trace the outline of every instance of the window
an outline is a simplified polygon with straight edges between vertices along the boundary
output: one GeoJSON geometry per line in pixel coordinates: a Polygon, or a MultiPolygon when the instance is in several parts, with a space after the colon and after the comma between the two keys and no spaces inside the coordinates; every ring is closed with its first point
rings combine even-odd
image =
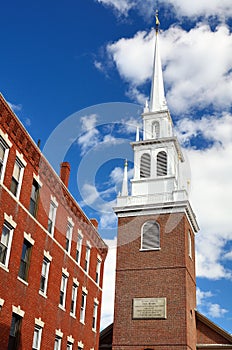
{"type": "Polygon", "coordinates": [[[66,275],[62,274],[61,282],[60,291],[60,300],[59,304],[64,308],[65,308],[65,301],[66,295],[67,283],[67,279],[68,279],[66,275]]]}
{"type": "Polygon", "coordinates": [[[80,313],[80,322],[84,323],[85,319],[86,303],[86,299],[87,295],[83,290],[82,292],[81,306],[80,313]]]}
{"type": "Polygon", "coordinates": [[[81,256],[82,242],[83,238],[81,234],[80,233],[78,234],[77,243],[76,256],[76,260],[79,265],[80,263],[81,256]]]}
{"type": "Polygon", "coordinates": [[[3,139],[4,138],[0,137],[0,182],[2,182],[4,178],[5,169],[8,155],[9,149],[9,147],[3,139]]]}
{"type": "Polygon", "coordinates": [[[86,245],[86,249],[85,262],[85,271],[88,273],[89,268],[90,256],[91,247],[88,245],[86,245]]]}
{"type": "Polygon", "coordinates": [[[0,246],[0,263],[6,267],[8,267],[9,260],[10,254],[11,246],[13,235],[13,228],[5,221],[3,225],[1,237],[0,246]]]}
{"type": "Polygon", "coordinates": [[[41,341],[42,335],[42,327],[36,325],[34,329],[33,342],[32,346],[32,350],[40,350],[41,341]]]}
{"type": "Polygon", "coordinates": [[[22,250],[20,265],[19,273],[19,277],[26,281],[28,281],[28,273],[30,264],[30,260],[31,254],[32,246],[25,238],[24,240],[22,250]]]}
{"type": "Polygon", "coordinates": [[[150,176],[151,159],[150,155],[147,153],[146,153],[141,156],[140,165],[140,178],[149,178],[150,176]]]}
{"type": "Polygon", "coordinates": [[[77,297],[78,285],[75,283],[73,283],[72,290],[71,306],[70,312],[74,317],[76,313],[76,307],[77,297]]]}
{"type": "Polygon", "coordinates": [[[68,224],[66,234],[66,246],[65,248],[68,253],[70,253],[71,249],[72,236],[73,226],[69,221],[68,224]]]}
{"type": "Polygon", "coordinates": [[[155,221],[148,221],[143,225],[142,230],[141,245],[141,249],[144,250],[159,249],[160,247],[160,231],[158,223],[155,221]]]}
{"type": "Polygon", "coordinates": [[[157,155],[157,176],[162,176],[167,175],[167,153],[164,151],[160,151],[157,155]]]}
{"type": "Polygon", "coordinates": [[[37,211],[38,202],[39,196],[39,191],[40,187],[38,183],[35,179],[33,179],[31,195],[30,200],[30,204],[29,211],[35,218],[37,211]]]}
{"type": "Polygon", "coordinates": [[[45,257],[44,257],[42,265],[42,268],[40,282],[40,291],[44,294],[46,295],[47,290],[48,278],[49,273],[50,261],[45,257]]]}
{"type": "Polygon", "coordinates": [[[53,235],[54,233],[55,222],[57,206],[52,200],[50,203],[49,215],[48,220],[48,229],[47,229],[50,234],[53,235]]]}
{"type": "Polygon", "coordinates": [[[22,318],[20,315],[13,313],[12,315],[12,319],[11,323],[9,339],[8,346],[8,350],[18,350],[20,345],[20,334],[21,328],[22,318]]]}
{"type": "Polygon", "coordinates": [[[189,229],[188,234],[188,253],[190,258],[192,258],[192,242],[191,233],[189,229]]]}
{"type": "Polygon", "coordinates": [[[100,282],[100,278],[101,264],[101,260],[99,259],[97,259],[96,271],[96,275],[95,280],[98,285],[100,282]]]}
{"type": "Polygon", "coordinates": [[[152,137],[156,139],[160,137],[160,125],[158,121],[156,121],[152,123],[152,137]]]}
{"type": "Polygon", "coordinates": [[[73,344],[71,342],[67,342],[67,350],[72,350],[73,348],[73,344]]]}
{"type": "Polygon", "coordinates": [[[97,317],[98,305],[95,301],[94,303],[93,315],[92,324],[92,328],[95,332],[96,331],[97,325],[97,317]]]}
{"type": "Polygon", "coordinates": [[[20,160],[16,157],[16,160],[14,166],[12,178],[11,183],[10,191],[18,198],[19,198],[22,181],[23,174],[24,168],[24,167],[20,160]]]}
{"type": "Polygon", "coordinates": [[[58,336],[55,337],[54,350],[61,350],[61,342],[62,338],[58,336]]]}

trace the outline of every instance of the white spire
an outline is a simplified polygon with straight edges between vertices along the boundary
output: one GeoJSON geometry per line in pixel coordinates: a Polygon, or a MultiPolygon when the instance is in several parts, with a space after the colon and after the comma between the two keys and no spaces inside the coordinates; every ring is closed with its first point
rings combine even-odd
{"type": "Polygon", "coordinates": [[[128,196],[128,177],[127,170],[128,164],[126,159],[125,161],[124,168],[124,172],[122,186],[121,196],[128,196]]]}
{"type": "Polygon", "coordinates": [[[150,101],[150,112],[156,112],[164,110],[167,110],[167,108],[164,91],[163,77],[161,60],[160,56],[159,47],[159,41],[158,28],[159,26],[158,11],[156,11],[156,37],[155,48],[154,57],[153,68],[152,83],[150,101]]]}
{"type": "Polygon", "coordinates": [[[140,139],[139,134],[139,126],[137,126],[136,129],[136,141],[137,143],[140,139]]]}

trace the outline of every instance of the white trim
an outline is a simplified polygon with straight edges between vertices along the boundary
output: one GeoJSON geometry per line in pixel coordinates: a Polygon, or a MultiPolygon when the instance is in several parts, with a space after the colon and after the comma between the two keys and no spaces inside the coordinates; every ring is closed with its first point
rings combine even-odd
{"type": "Polygon", "coordinates": [[[62,268],[62,274],[66,276],[68,278],[69,277],[69,273],[67,269],[68,268],[62,268]]]}
{"type": "Polygon", "coordinates": [[[42,318],[35,318],[35,325],[39,326],[39,327],[43,328],[45,324],[41,319],[42,318]]]}
{"type": "Polygon", "coordinates": [[[3,307],[5,300],[1,298],[0,299],[0,307],[3,307]]]}
{"type": "Polygon", "coordinates": [[[99,305],[99,300],[96,298],[94,298],[94,303],[98,305],[99,305]]]}
{"type": "Polygon", "coordinates": [[[83,239],[83,234],[81,229],[78,229],[78,233],[83,239]]]}
{"type": "Polygon", "coordinates": [[[27,286],[29,285],[29,283],[21,278],[22,277],[17,276],[17,279],[21,282],[27,286]]]}
{"type": "Polygon", "coordinates": [[[4,220],[7,221],[7,222],[11,227],[15,229],[17,225],[17,224],[13,219],[12,215],[8,216],[8,214],[4,213],[4,220]]]}
{"type": "Polygon", "coordinates": [[[92,246],[91,243],[89,243],[91,242],[87,240],[86,242],[86,246],[88,246],[91,250],[92,246]]]}
{"type": "Polygon", "coordinates": [[[72,344],[74,343],[74,337],[73,339],[72,335],[68,335],[70,336],[67,336],[67,341],[72,344]]]}
{"type": "Polygon", "coordinates": [[[73,277],[73,283],[77,286],[79,286],[79,280],[78,282],[77,278],[73,277]]]}
{"type": "Polygon", "coordinates": [[[74,222],[71,217],[68,217],[67,219],[69,224],[73,227],[74,227],[74,222]]]}
{"type": "Polygon", "coordinates": [[[30,233],[28,235],[25,231],[24,233],[24,239],[26,240],[33,246],[35,242],[30,233]]]}
{"type": "Polygon", "coordinates": [[[24,158],[23,154],[17,151],[19,150],[16,150],[16,151],[16,156],[21,163],[22,163],[23,167],[26,167],[27,163],[24,158]]]}
{"type": "Polygon", "coordinates": [[[56,329],[55,331],[55,335],[61,338],[63,338],[63,331],[62,333],[61,329],[56,329]]]}
{"type": "Polygon", "coordinates": [[[3,132],[1,128],[0,129],[0,135],[10,149],[12,146],[12,144],[10,140],[9,139],[8,134],[3,132]]]}
{"type": "Polygon", "coordinates": [[[82,288],[82,290],[87,296],[88,292],[88,291],[84,285],[82,288]]]}
{"type": "Polygon", "coordinates": [[[20,305],[16,307],[17,306],[12,305],[12,312],[18,315],[23,318],[25,313],[26,312],[22,310],[20,306],[20,305]]]}
{"type": "Polygon", "coordinates": [[[84,348],[84,343],[83,345],[82,341],[78,341],[78,347],[84,348]]]}
{"type": "Polygon", "coordinates": [[[53,203],[56,207],[57,209],[58,205],[58,202],[55,196],[51,195],[50,200],[51,198],[51,202],[53,202],[53,203]]]}
{"type": "Polygon", "coordinates": [[[97,260],[100,262],[102,262],[102,258],[101,257],[98,253],[97,256],[97,260]]]}
{"type": "Polygon", "coordinates": [[[40,176],[35,174],[34,172],[33,174],[33,179],[35,179],[35,180],[38,184],[40,188],[43,186],[43,185],[40,179],[40,176]]]}
{"type": "Polygon", "coordinates": [[[50,251],[45,251],[44,249],[44,257],[51,262],[52,261],[52,257],[49,252],[50,251]]]}

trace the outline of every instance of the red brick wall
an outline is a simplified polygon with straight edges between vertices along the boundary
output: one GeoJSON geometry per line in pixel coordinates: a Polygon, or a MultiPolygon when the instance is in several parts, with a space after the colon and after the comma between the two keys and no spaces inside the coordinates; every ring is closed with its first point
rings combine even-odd
{"type": "Polygon", "coordinates": [[[10,149],[4,179],[4,183],[0,185],[0,236],[4,220],[4,213],[10,215],[17,224],[13,236],[8,272],[0,266],[0,298],[4,300],[4,304],[0,313],[0,346],[2,350],[7,349],[12,313],[12,305],[21,307],[25,314],[22,321],[21,338],[21,350],[31,349],[35,322],[35,318],[41,318],[45,324],[43,329],[41,349],[53,349],[56,329],[60,329],[63,333],[62,349],[66,349],[67,337],[71,334],[75,340],[74,345],[76,349],[78,341],[82,341],[86,350],[92,348],[97,349],[99,337],[101,299],[102,295],[102,277],[107,248],[94,227],[82,211],[39,151],[17,119],[0,96],[0,118],[2,131],[7,134],[13,144],[10,149]],[[9,191],[16,153],[16,149],[23,154],[27,164],[25,168],[19,201],[9,191]],[[32,251],[27,285],[18,279],[24,232],[30,234],[35,242],[32,251]],[[28,212],[33,177],[33,173],[39,176],[43,185],[41,189],[37,215],[36,220],[28,212]],[[49,274],[47,293],[47,299],[39,294],[41,270],[44,254],[44,250],[48,251],[52,257],[49,274]],[[53,239],[47,232],[48,215],[51,195],[55,196],[59,204],[56,216],[56,225],[53,239]],[[59,299],[62,268],[67,268],[69,274],[66,297],[66,312],[59,308],[59,299]],[[77,279],[79,283],[76,314],[76,319],[70,316],[71,295],[73,278],[77,279]],[[74,225],[70,256],[65,250],[65,239],[68,217],[72,218],[74,225]],[[85,325],[79,323],[82,286],[88,289],[85,325]],[[81,269],[75,261],[76,244],[78,229],[82,229],[83,239],[83,244],[81,260],[81,269]],[[85,246],[87,239],[92,246],[91,250],[89,274],[84,273],[85,246]],[[99,302],[97,328],[97,332],[92,332],[92,321],[94,301],[96,297],[99,302]],[[98,255],[102,257],[100,287],[95,282],[96,264],[98,255]]]}
{"type": "Polygon", "coordinates": [[[196,330],[194,310],[196,306],[195,293],[195,261],[188,256],[188,232],[190,226],[185,215],[176,213],[177,214],[167,214],[119,218],[116,278],[115,309],[114,321],[113,350],[155,348],[156,350],[177,349],[196,349],[196,330]],[[147,320],[132,320],[132,300],[139,297],[167,298],[167,319],[147,320]],[[160,250],[154,251],[140,251],[141,237],[141,228],[145,221],[155,219],[160,224],[160,250]]]}
{"type": "Polygon", "coordinates": [[[197,320],[197,343],[200,344],[232,344],[227,340],[221,335],[215,331],[199,320],[197,320]]]}

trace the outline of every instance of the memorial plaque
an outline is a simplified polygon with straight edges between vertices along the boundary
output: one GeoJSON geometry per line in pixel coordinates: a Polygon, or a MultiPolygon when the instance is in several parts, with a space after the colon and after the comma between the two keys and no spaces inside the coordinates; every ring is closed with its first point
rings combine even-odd
{"type": "Polygon", "coordinates": [[[167,315],[166,314],[166,298],[134,298],[133,301],[133,319],[166,319],[167,315]]]}

